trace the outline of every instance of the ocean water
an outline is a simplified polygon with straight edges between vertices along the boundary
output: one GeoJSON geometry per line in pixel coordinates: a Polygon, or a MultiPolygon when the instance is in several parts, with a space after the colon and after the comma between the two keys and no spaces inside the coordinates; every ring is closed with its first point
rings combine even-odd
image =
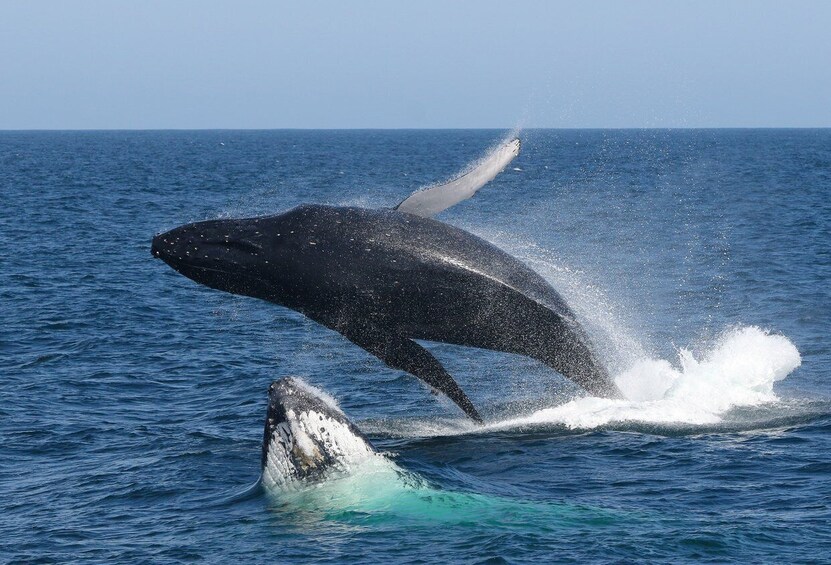
{"type": "Polygon", "coordinates": [[[521,156],[473,199],[444,212],[440,219],[478,234],[524,260],[549,280],[574,308],[628,399],[617,401],[588,398],[557,374],[526,358],[440,344],[425,344],[458,380],[488,421],[482,429],[471,425],[456,407],[407,375],[390,369],[338,335],[278,306],[199,287],[149,255],[150,238],[156,233],[195,220],[279,212],[304,202],[390,207],[418,188],[447,179],[485,154],[509,132],[476,131],[282,131],[0,132],[0,562],[393,562],[446,563],[678,561],[823,562],[831,555],[831,130],[524,130],[521,156]],[[257,486],[268,383],[293,374],[330,393],[383,454],[345,477],[283,495],[270,495],[257,486]]]}

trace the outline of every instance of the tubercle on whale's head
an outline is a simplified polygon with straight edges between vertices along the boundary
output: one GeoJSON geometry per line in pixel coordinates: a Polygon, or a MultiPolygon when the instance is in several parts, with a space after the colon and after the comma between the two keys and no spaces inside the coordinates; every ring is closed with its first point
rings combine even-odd
{"type": "Polygon", "coordinates": [[[285,377],[271,383],[268,390],[268,403],[267,422],[276,425],[289,422],[299,414],[304,412],[313,411],[341,422],[347,422],[346,418],[333,399],[321,391],[316,389],[297,377],[285,377]]]}
{"type": "Polygon", "coordinates": [[[220,219],[190,223],[156,235],[152,240],[151,255],[161,259],[179,273],[201,284],[231,293],[262,298],[273,299],[283,293],[282,284],[290,284],[297,264],[298,254],[293,242],[296,238],[286,217],[281,215],[239,219],[220,219]]]}

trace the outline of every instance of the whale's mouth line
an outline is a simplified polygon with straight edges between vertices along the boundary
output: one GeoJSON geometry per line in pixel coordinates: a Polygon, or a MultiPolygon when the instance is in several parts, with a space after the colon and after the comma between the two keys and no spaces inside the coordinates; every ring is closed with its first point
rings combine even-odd
{"type": "Polygon", "coordinates": [[[184,264],[182,265],[177,265],[174,269],[178,271],[180,267],[184,270],[189,271],[200,271],[216,273],[226,275],[233,275],[236,277],[243,277],[253,281],[255,281],[264,285],[269,285],[268,281],[262,278],[242,272],[231,270],[227,270],[214,267],[201,266],[190,264],[184,264]]]}
{"type": "Polygon", "coordinates": [[[255,254],[263,250],[263,246],[249,241],[233,239],[224,239],[213,238],[209,239],[206,239],[201,242],[202,245],[206,245],[228,249],[236,249],[254,254],[255,254]]]}

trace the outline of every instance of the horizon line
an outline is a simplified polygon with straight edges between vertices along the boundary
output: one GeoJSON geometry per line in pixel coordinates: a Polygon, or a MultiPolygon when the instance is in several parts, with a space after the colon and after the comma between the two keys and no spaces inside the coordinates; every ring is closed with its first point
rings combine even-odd
{"type": "Polygon", "coordinates": [[[639,126],[623,127],[619,126],[607,127],[525,127],[521,128],[513,127],[272,127],[257,128],[251,127],[236,127],[152,128],[0,128],[0,132],[4,133],[13,132],[159,132],[168,131],[172,132],[221,131],[381,131],[515,131],[553,130],[570,131],[607,131],[611,130],[626,131],[711,130],[820,130],[831,129],[831,126],[639,126]]]}

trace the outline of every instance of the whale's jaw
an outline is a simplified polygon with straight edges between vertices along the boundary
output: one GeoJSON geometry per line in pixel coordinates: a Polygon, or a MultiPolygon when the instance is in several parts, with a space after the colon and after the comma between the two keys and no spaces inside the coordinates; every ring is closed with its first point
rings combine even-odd
{"type": "Polygon", "coordinates": [[[300,487],[307,483],[323,480],[330,476],[348,472],[351,466],[374,455],[374,450],[366,438],[324,394],[296,378],[287,377],[273,382],[269,389],[269,403],[264,432],[262,459],[262,485],[271,492],[300,487]]]}

